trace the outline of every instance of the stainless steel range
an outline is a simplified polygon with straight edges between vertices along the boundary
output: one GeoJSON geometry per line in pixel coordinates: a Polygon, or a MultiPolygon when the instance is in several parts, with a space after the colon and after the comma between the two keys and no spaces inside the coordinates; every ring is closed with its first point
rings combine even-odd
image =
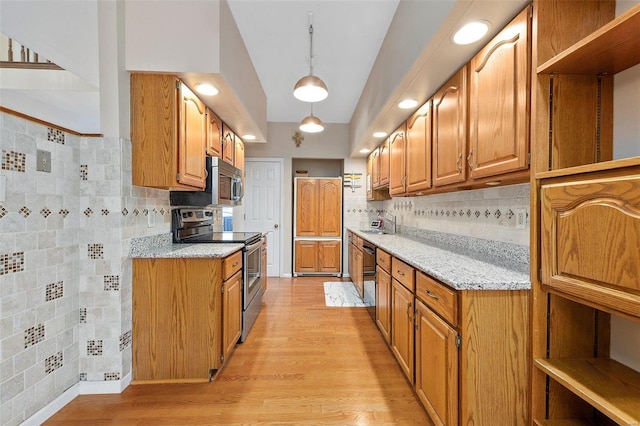
{"type": "Polygon", "coordinates": [[[262,275],[265,271],[263,270],[261,249],[264,239],[261,233],[251,232],[213,232],[213,212],[207,209],[191,208],[177,208],[172,211],[172,230],[174,243],[184,243],[188,244],[201,243],[239,243],[244,244],[243,253],[243,306],[241,342],[244,342],[260,311],[263,293],[260,283],[262,275]]]}

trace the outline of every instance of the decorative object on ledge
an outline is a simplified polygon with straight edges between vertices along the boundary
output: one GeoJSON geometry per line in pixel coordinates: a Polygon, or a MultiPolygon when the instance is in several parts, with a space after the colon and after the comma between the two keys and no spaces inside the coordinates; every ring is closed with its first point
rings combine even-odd
{"type": "Polygon", "coordinates": [[[304,140],[304,136],[302,135],[300,131],[296,131],[293,135],[292,138],[297,148],[299,148],[301,144],[304,140]]]}
{"type": "Polygon", "coordinates": [[[357,182],[361,179],[362,175],[362,173],[346,173],[345,172],[343,181],[344,183],[344,187],[348,187],[351,188],[352,192],[355,192],[355,189],[361,187],[361,185],[357,185],[357,182]]]}

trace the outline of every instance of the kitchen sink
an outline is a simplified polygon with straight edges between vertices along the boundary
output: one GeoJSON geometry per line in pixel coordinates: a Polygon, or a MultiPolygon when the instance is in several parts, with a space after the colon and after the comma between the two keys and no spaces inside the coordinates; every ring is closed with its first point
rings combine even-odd
{"type": "Polygon", "coordinates": [[[365,230],[361,230],[359,231],[363,233],[374,234],[388,234],[388,233],[382,230],[376,229],[367,229],[365,230]]]}

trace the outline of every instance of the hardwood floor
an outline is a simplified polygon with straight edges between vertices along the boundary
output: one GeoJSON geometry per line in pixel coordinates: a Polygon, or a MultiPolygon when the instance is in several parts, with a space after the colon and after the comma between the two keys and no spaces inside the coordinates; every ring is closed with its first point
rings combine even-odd
{"type": "Polygon", "coordinates": [[[365,308],[329,308],[324,305],[323,282],[337,280],[324,277],[290,279],[269,278],[262,310],[246,342],[238,345],[227,365],[211,383],[197,384],[131,385],[120,395],[87,395],[78,397],[48,421],[46,425],[103,424],[132,425],[223,425],[239,424],[318,425],[432,425],[365,308]]]}

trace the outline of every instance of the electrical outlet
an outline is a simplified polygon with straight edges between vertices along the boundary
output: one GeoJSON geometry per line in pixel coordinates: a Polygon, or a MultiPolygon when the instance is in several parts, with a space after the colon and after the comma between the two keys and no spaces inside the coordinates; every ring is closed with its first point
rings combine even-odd
{"type": "Polygon", "coordinates": [[[516,209],[515,213],[516,223],[516,228],[519,229],[523,229],[526,227],[527,215],[526,209],[516,209]]]}
{"type": "Polygon", "coordinates": [[[151,228],[155,227],[156,225],[156,212],[152,210],[151,209],[148,213],[147,217],[148,221],[148,227],[151,228]]]}
{"type": "Polygon", "coordinates": [[[51,152],[37,149],[36,166],[36,171],[40,171],[50,173],[51,171],[51,152]]]}

